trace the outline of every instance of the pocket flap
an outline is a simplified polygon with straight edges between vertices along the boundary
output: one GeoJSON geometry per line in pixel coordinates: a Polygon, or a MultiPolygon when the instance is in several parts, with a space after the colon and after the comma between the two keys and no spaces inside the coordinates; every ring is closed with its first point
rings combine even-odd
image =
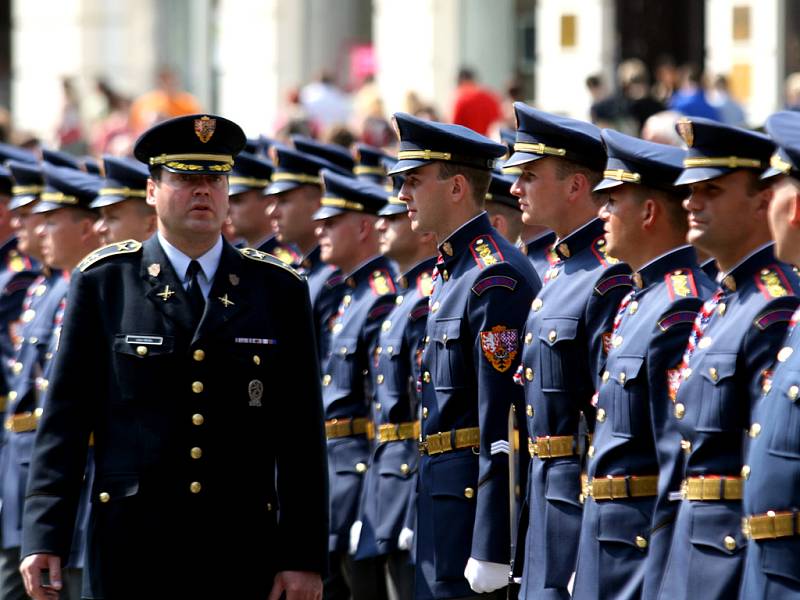
{"type": "Polygon", "coordinates": [[[691,544],[710,547],[724,554],[732,555],[745,548],[746,543],[741,530],[741,522],[739,513],[734,509],[723,504],[714,504],[708,505],[694,504],[692,507],[691,544]]]}
{"type": "Polygon", "coordinates": [[[431,495],[435,497],[440,496],[455,497],[467,500],[473,499],[477,491],[478,469],[478,457],[467,450],[467,453],[461,452],[461,456],[441,460],[431,465],[431,495]]]}
{"type": "Polygon", "coordinates": [[[355,474],[362,475],[367,471],[368,465],[368,457],[369,453],[366,441],[354,438],[341,440],[337,444],[328,446],[328,450],[329,454],[332,458],[333,465],[336,473],[343,474],[355,474]]]}
{"type": "Polygon", "coordinates": [[[650,519],[637,507],[625,502],[599,502],[598,506],[599,514],[597,540],[603,542],[612,542],[625,544],[633,547],[642,552],[646,550],[649,540],[650,519]]]}
{"type": "Polygon", "coordinates": [[[458,340],[461,335],[461,327],[462,319],[458,318],[446,320],[435,321],[432,328],[431,341],[434,341],[442,345],[446,345],[451,341],[458,340]]]}
{"type": "Polygon", "coordinates": [[[756,542],[760,544],[761,566],[765,573],[789,579],[795,582],[800,582],[800,553],[797,552],[797,547],[796,538],[791,538],[780,540],[770,540],[763,542],[756,542]]]}
{"type": "Polygon", "coordinates": [[[560,317],[556,318],[549,318],[543,319],[539,332],[538,338],[549,346],[552,346],[557,343],[564,340],[574,340],[577,336],[579,322],[577,318],[571,317],[560,317]]]}
{"type": "Polygon", "coordinates": [[[545,496],[546,500],[561,501],[580,506],[581,483],[580,474],[580,465],[576,462],[565,462],[550,465],[548,469],[546,477],[545,496]]]}
{"type": "Polygon", "coordinates": [[[703,369],[700,374],[713,384],[717,385],[721,383],[726,379],[732,377],[736,371],[736,367],[737,355],[728,353],[720,354],[709,353],[703,362],[703,369]]]}
{"type": "Polygon", "coordinates": [[[93,487],[91,502],[102,504],[109,503],[137,495],[139,490],[139,479],[137,475],[122,475],[120,476],[109,476],[96,478],[93,487]]]}
{"type": "Polygon", "coordinates": [[[169,336],[142,334],[128,334],[120,333],[115,336],[114,345],[115,352],[136,357],[142,359],[172,353],[174,346],[174,336],[169,336]]]}
{"type": "Polygon", "coordinates": [[[349,356],[355,353],[358,347],[358,337],[338,337],[334,340],[331,340],[331,354],[334,354],[342,356],[349,356]]]}
{"type": "Polygon", "coordinates": [[[621,356],[614,359],[612,372],[610,371],[612,379],[624,387],[626,387],[639,376],[644,361],[644,357],[638,356],[621,356]]]}

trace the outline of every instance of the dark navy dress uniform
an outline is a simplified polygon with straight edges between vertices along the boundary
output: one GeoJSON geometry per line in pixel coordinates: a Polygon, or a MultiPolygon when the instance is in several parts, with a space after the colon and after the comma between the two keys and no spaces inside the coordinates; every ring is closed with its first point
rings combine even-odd
{"type": "Polygon", "coordinates": [[[396,162],[396,160],[379,148],[367,144],[357,143],[354,149],[355,166],[352,170],[357,177],[383,186],[389,184],[388,170],[392,168],[396,162]]]}
{"type": "Polygon", "coordinates": [[[89,205],[92,210],[134,199],[144,202],[146,198],[146,190],[149,173],[148,169],[141,163],[132,158],[103,155],[104,176],[102,185],[98,191],[97,196],[89,205]]]}
{"type": "MultiPolygon", "coordinates": [[[[416,542],[416,597],[420,599],[461,597],[474,595],[464,574],[469,559],[506,565],[510,562],[509,435],[509,412],[520,392],[511,379],[519,359],[519,334],[539,281],[529,261],[491,226],[486,213],[480,213],[439,243],[439,260],[426,331],[426,346],[422,356],[421,397],[422,410],[416,542]]],[[[401,173],[438,160],[491,170],[495,159],[503,155],[506,148],[463,127],[428,122],[400,113],[395,115],[401,138],[399,161],[390,174],[401,173]]]]}
{"type": "Polygon", "coordinates": [[[555,232],[547,231],[537,236],[530,240],[523,242],[520,246],[521,251],[527,255],[537,273],[543,279],[548,270],[558,261],[558,257],[553,248],[556,237],[555,232]]]}
{"type": "MultiPolygon", "coordinates": [[[[526,506],[521,515],[518,551],[525,550],[520,598],[568,598],[567,586],[575,566],[581,522],[581,453],[587,444],[580,434],[582,412],[592,430],[594,411],[591,401],[596,387],[617,308],[622,297],[630,291],[629,268],[606,257],[602,221],[593,219],[554,244],[559,261],[545,273],[543,289],[532,304],[525,328],[522,359],[516,379],[524,387],[530,460],[526,506]]],[[[514,153],[506,164],[516,166],[548,156],[560,157],[601,172],[606,162],[599,129],[587,123],[553,115],[516,103],[515,108],[519,125],[514,153]]],[[[517,557],[515,571],[520,569],[517,557]]]]}
{"type": "MultiPolygon", "coordinates": [[[[585,599],[635,599],[641,596],[644,579],[650,570],[661,571],[670,537],[660,535],[674,518],[674,503],[667,499],[680,458],[679,435],[668,427],[672,422],[672,404],[667,392],[667,373],[680,362],[691,327],[702,304],[717,286],[699,268],[693,247],[683,245],[652,259],[632,275],[633,288],[622,300],[616,311],[610,345],[596,398],[596,423],[586,469],[587,479],[583,489],[584,509],[573,596],[585,599]],[[662,537],[661,552],[648,554],[662,537]]],[[[606,129],[601,133],[608,157],[604,179],[594,191],[611,191],[624,184],[669,192],[677,205],[681,195],[671,185],[682,170],[683,150],[641,140],[606,129]]]]}
{"type": "MultiPolygon", "coordinates": [[[[328,353],[322,363],[323,400],[328,449],[331,518],[328,548],[330,552],[346,552],[349,545],[350,528],[356,520],[363,482],[368,465],[373,432],[370,412],[374,391],[366,376],[371,358],[369,352],[373,348],[382,323],[395,305],[395,288],[388,261],[383,256],[376,256],[359,266],[345,277],[344,291],[337,314],[332,322],[328,353]]],[[[314,215],[315,220],[326,219],[347,211],[375,214],[386,203],[386,193],[381,187],[324,170],[325,193],[321,207],[314,215]]]]}
{"type": "MultiPolygon", "coordinates": [[[[674,527],[669,558],[659,590],[659,598],[694,598],[700,589],[707,598],[734,598],[739,590],[746,545],[741,528],[743,469],[749,440],[760,436],[762,425],[755,420],[755,409],[798,300],[794,296],[800,286],[793,268],[775,259],[771,243],[756,249],[722,277],[720,287],[700,312],[673,380],[674,416],[681,434],[685,458],[684,480],[679,491],[682,498],[674,527]]],[[[704,119],[680,119],[676,128],[690,147],[684,162],[685,170],[675,184],[686,184],[716,178],[736,168],[764,169],[774,148],[767,137],[704,119]]]]}
{"type": "Polygon", "coordinates": [[[336,171],[342,174],[346,174],[354,177],[355,160],[348,150],[337,144],[327,143],[321,142],[309,137],[301,135],[292,135],[291,140],[296,150],[307,155],[311,155],[324,160],[334,165],[336,171]]]}
{"type": "MultiPolygon", "coordinates": [[[[767,598],[779,600],[800,597],[800,541],[797,515],[800,508],[800,434],[798,399],[800,395],[800,329],[797,325],[800,312],[796,312],[790,322],[788,335],[778,353],[772,377],[765,382],[764,395],[757,405],[754,418],[762,427],[760,434],[751,440],[746,462],[748,477],[744,485],[744,532],[749,539],[740,598],[767,598]]],[[[767,118],[766,130],[779,147],[771,159],[771,168],[762,175],[762,180],[785,175],[800,180],[800,121],[795,113],[781,112],[767,118]]]]}
{"type": "MultiPolygon", "coordinates": [[[[190,298],[157,236],[144,243],[129,241],[107,246],[86,257],[73,276],[59,350],[48,388],[48,402],[38,429],[25,508],[22,554],[49,552],[66,558],[70,549],[90,434],[94,434],[95,481],[92,491],[84,583],[90,597],[127,598],[197,596],[262,597],[275,572],[285,570],[323,571],[325,562],[326,475],[320,393],[307,286],[295,272],[255,248],[238,251],[220,239],[220,258],[202,316],[193,319],[190,298]],[[258,574],[258,580],[230,578],[231,571],[258,574]],[[300,481],[295,475],[301,468],[306,476],[300,481]],[[170,577],[161,571],[169,563],[170,577]]],[[[178,173],[228,174],[232,158],[244,145],[244,135],[236,124],[214,115],[192,115],[167,121],[146,132],[135,147],[136,158],[178,173]]]]}

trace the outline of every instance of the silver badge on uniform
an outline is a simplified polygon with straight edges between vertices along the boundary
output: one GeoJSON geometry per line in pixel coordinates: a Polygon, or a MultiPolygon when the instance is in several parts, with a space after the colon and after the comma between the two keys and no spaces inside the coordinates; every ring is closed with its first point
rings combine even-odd
{"type": "Polygon", "coordinates": [[[248,387],[248,392],[250,400],[249,402],[249,406],[254,407],[261,407],[262,405],[261,401],[263,394],[264,387],[262,381],[255,379],[249,382],[248,387]]]}

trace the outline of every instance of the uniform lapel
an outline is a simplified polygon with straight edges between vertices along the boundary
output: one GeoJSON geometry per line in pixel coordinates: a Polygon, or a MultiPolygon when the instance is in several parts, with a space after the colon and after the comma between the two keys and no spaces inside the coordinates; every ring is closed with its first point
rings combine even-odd
{"type": "Polygon", "coordinates": [[[192,331],[192,324],[191,311],[188,297],[168,258],[161,247],[155,234],[143,244],[143,254],[140,274],[147,284],[146,298],[151,302],[168,318],[187,331],[192,331]]]}
{"type": "Polygon", "coordinates": [[[241,281],[244,257],[227,242],[223,242],[223,249],[210,293],[207,299],[205,311],[194,336],[193,343],[199,339],[208,336],[215,330],[238,315],[245,306],[243,290],[247,283],[241,281]]]}

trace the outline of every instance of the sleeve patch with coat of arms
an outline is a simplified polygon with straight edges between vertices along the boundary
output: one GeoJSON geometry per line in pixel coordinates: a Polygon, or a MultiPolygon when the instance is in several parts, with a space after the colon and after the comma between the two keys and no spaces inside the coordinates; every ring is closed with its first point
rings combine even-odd
{"type": "Polygon", "coordinates": [[[502,373],[507,371],[511,366],[518,353],[518,331],[515,329],[509,329],[503,325],[493,326],[489,331],[481,331],[480,335],[481,347],[485,357],[495,370],[502,373]]]}

